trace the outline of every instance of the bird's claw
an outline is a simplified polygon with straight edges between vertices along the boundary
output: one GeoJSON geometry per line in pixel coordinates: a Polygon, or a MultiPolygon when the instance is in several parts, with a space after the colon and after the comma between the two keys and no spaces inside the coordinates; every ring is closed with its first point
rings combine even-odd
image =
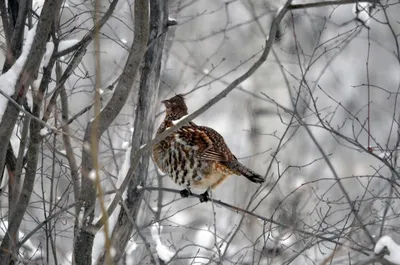
{"type": "Polygon", "coordinates": [[[192,192],[188,189],[183,189],[185,190],[181,190],[180,193],[181,197],[185,198],[188,197],[190,196],[188,195],[192,195],[192,192]]]}
{"type": "MultiPolygon", "coordinates": [[[[206,202],[208,202],[210,197],[209,196],[208,192],[207,191],[199,195],[199,198],[201,203],[206,202]]],[[[185,198],[190,196],[191,194],[192,196],[192,193],[190,189],[183,189],[185,190],[181,190],[180,193],[181,197],[185,198]]]]}
{"type": "Polygon", "coordinates": [[[208,192],[207,191],[199,195],[200,199],[200,201],[201,203],[206,202],[208,202],[210,197],[209,196],[208,192]]]}

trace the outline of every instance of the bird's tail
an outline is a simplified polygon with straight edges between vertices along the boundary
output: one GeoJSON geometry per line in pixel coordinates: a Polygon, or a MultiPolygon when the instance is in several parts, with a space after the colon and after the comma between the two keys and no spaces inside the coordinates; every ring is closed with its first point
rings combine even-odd
{"type": "Polygon", "coordinates": [[[254,172],[248,168],[237,161],[227,162],[227,166],[235,171],[238,175],[242,175],[251,181],[257,183],[261,183],[265,181],[263,177],[260,175],[254,172]]]}

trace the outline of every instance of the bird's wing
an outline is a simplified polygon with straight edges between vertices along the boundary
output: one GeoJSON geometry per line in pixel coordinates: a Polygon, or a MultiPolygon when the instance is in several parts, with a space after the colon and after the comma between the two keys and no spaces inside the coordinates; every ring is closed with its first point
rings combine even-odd
{"type": "Polygon", "coordinates": [[[230,161],[234,157],[225,143],[223,137],[219,133],[212,129],[207,127],[202,126],[198,126],[193,123],[189,123],[189,125],[181,127],[175,134],[175,141],[180,144],[184,145],[196,151],[197,156],[201,159],[205,160],[226,161],[230,161]]]}

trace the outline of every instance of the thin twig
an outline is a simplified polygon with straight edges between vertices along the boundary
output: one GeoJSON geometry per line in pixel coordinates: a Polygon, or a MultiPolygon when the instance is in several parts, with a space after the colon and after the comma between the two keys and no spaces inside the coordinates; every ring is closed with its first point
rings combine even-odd
{"type": "MultiPolygon", "coordinates": [[[[342,245],[367,256],[370,256],[370,253],[358,248],[352,247],[345,243],[340,242],[336,240],[337,236],[327,237],[320,234],[316,234],[315,232],[309,232],[295,227],[291,224],[287,224],[268,218],[248,210],[243,209],[239,207],[229,204],[220,200],[213,200],[213,203],[224,207],[233,211],[237,213],[241,212],[241,213],[255,217],[262,221],[277,225],[284,228],[289,228],[300,233],[308,236],[317,238],[321,240],[333,243],[338,245],[342,245]]],[[[161,190],[167,192],[178,194],[180,194],[180,190],[171,189],[171,188],[148,187],[144,187],[141,189],[149,191],[157,191],[161,190]]],[[[188,196],[200,199],[200,195],[194,193],[188,196]]]]}
{"type": "Polygon", "coordinates": [[[375,3],[378,1],[376,0],[362,0],[364,1],[356,0],[334,0],[336,1],[331,1],[317,2],[301,4],[294,4],[289,6],[288,9],[292,10],[299,9],[313,8],[329,6],[335,5],[339,5],[352,4],[364,2],[369,3],[375,3]]]}
{"type": "MultiPolygon", "coordinates": [[[[265,48],[261,56],[244,74],[240,76],[231,83],[221,92],[200,108],[180,121],[175,125],[157,136],[151,141],[144,145],[139,149],[135,151],[131,158],[131,166],[125,178],[122,182],[119,188],[119,192],[125,190],[129,182],[134,176],[134,172],[142,156],[150,150],[152,146],[160,142],[168,136],[178,130],[184,125],[191,121],[198,116],[206,111],[226,96],[241,83],[250,77],[266,60],[273,44],[275,40],[275,36],[280,23],[287,11],[289,6],[293,0],[288,0],[281,10],[272,22],[269,37],[266,42],[265,48]]],[[[110,216],[118,204],[118,199],[116,196],[109,205],[108,214],[110,216]]]]}

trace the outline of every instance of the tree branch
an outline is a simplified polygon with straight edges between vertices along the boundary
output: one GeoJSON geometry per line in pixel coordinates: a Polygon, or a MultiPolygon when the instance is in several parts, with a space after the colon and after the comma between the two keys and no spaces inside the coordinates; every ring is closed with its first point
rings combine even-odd
{"type": "MultiPolygon", "coordinates": [[[[210,202],[219,205],[231,210],[236,213],[240,212],[247,215],[255,217],[264,222],[265,222],[277,225],[281,227],[291,229],[298,232],[311,238],[316,238],[320,240],[333,243],[341,246],[345,246],[351,249],[367,256],[370,256],[370,254],[364,250],[350,246],[346,243],[338,242],[336,236],[328,237],[314,232],[309,232],[296,227],[291,224],[287,224],[279,221],[273,220],[275,219],[265,217],[261,215],[245,209],[229,204],[220,200],[211,199],[210,202]]],[[[169,188],[151,187],[143,187],[142,190],[153,191],[157,191],[161,190],[167,192],[174,193],[180,196],[180,190],[173,189],[169,188]]],[[[200,199],[200,195],[194,193],[188,196],[200,199]]]]}
{"type": "Polygon", "coordinates": [[[12,30],[9,23],[8,15],[6,6],[5,1],[0,1],[0,13],[2,20],[3,28],[5,33],[6,47],[9,47],[11,42],[12,30]]]}
{"type": "Polygon", "coordinates": [[[16,59],[20,56],[22,50],[25,27],[26,16],[27,17],[29,1],[27,0],[20,0],[15,8],[18,6],[18,10],[11,10],[11,12],[17,12],[17,16],[16,21],[12,21],[16,24],[13,25],[12,34],[9,45],[7,48],[7,55],[5,63],[3,67],[3,73],[9,70],[14,63],[16,59]]]}
{"type": "Polygon", "coordinates": [[[56,58],[61,56],[69,53],[75,51],[74,56],[71,61],[66,68],[64,72],[53,91],[52,94],[49,105],[47,106],[43,120],[46,121],[48,117],[56,103],[60,90],[65,83],[76,68],[77,68],[86,52],[86,50],[95,35],[95,29],[97,28],[100,30],[105,24],[111,16],[114,11],[119,0],[113,0],[110,5],[107,11],[102,18],[98,21],[96,21],[95,25],[91,31],[88,34],[84,36],[80,42],[65,50],[60,53],[55,53],[52,55],[56,58]],[[67,53],[63,52],[68,51],[67,53]]]}
{"type": "MultiPolygon", "coordinates": [[[[97,143],[104,132],[120,112],[126,102],[135,79],[141,62],[146,49],[146,45],[148,38],[148,2],[145,0],[135,1],[135,35],[131,50],[120,78],[112,97],[107,104],[93,120],[88,123],[84,138],[84,145],[97,143]],[[96,133],[92,134],[94,124],[96,124],[96,133]],[[94,134],[97,139],[92,139],[94,134]]],[[[92,224],[94,213],[93,209],[96,201],[96,188],[95,184],[88,176],[89,172],[93,169],[93,164],[91,150],[87,148],[83,148],[82,155],[82,183],[80,197],[81,206],[79,209],[84,211],[85,218],[82,221],[82,225],[78,234],[74,249],[75,261],[77,265],[82,265],[91,264],[91,256],[94,236],[92,231],[88,229],[92,224]]]]}
{"type": "MultiPolygon", "coordinates": [[[[18,251],[11,249],[13,243],[9,235],[13,235],[18,230],[30,199],[35,179],[38,159],[38,154],[41,138],[39,132],[42,126],[36,120],[32,120],[30,126],[31,137],[27,155],[27,168],[22,189],[21,194],[17,203],[15,209],[9,218],[9,225],[7,231],[0,248],[0,264],[9,264],[13,255],[18,256],[18,251]]],[[[43,7],[43,11],[38,23],[37,30],[28,58],[17,83],[14,96],[18,99],[16,100],[20,105],[25,96],[29,86],[34,81],[34,75],[37,71],[41,60],[44,54],[48,36],[52,28],[55,16],[59,14],[61,6],[62,0],[55,0],[51,1],[46,1],[43,7]]],[[[18,118],[19,108],[12,103],[8,102],[7,107],[0,124],[0,134],[3,140],[0,143],[0,168],[4,167],[3,159],[5,155],[5,146],[7,146],[17,118],[18,118]]],[[[41,101],[34,103],[34,110],[33,114],[37,117],[39,117],[41,101]]]]}
{"type": "Polygon", "coordinates": [[[299,9],[313,8],[329,6],[335,5],[339,5],[352,4],[364,2],[371,3],[376,3],[379,1],[377,0],[361,0],[363,1],[357,0],[336,0],[332,1],[329,1],[319,2],[300,4],[293,4],[288,7],[288,9],[292,10],[299,9]]]}
{"type": "MultiPolygon", "coordinates": [[[[62,136],[67,158],[70,168],[72,183],[73,190],[75,202],[77,202],[79,198],[80,185],[79,178],[79,173],[78,166],[76,162],[75,155],[72,148],[69,130],[69,126],[67,122],[68,120],[69,111],[67,94],[64,86],[63,85],[60,92],[61,106],[62,118],[62,122],[66,125],[62,126],[63,133],[64,132],[62,136]]],[[[57,81],[61,76],[61,67],[58,62],[56,65],[56,75],[57,81]]],[[[75,206],[75,213],[78,214],[79,212],[79,208],[75,206]]]]}
{"type": "MultiPolygon", "coordinates": [[[[249,70],[229,84],[225,89],[218,94],[212,99],[200,108],[180,121],[175,125],[164,132],[157,136],[151,141],[135,150],[132,147],[131,164],[129,171],[118,189],[121,192],[125,190],[129,182],[135,175],[134,171],[141,157],[150,150],[152,146],[160,142],[169,135],[177,131],[181,127],[209,109],[227,95],[241,83],[251,76],[266,60],[273,44],[275,40],[275,35],[281,21],[288,10],[288,7],[293,0],[288,0],[281,10],[272,22],[268,39],[267,39],[265,48],[260,58],[251,66],[249,70]]],[[[113,212],[118,203],[118,199],[116,196],[110,204],[108,211],[109,216],[113,212]]]]}
{"type": "MultiPolygon", "coordinates": [[[[138,101],[135,114],[134,132],[132,138],[132,149],[135,150],[152,139],[156,108],[155,102],[156,102],[159,86],[161,62],[164,46],[164,42],[166,34],[164,32],[167,27],[168,19],[168,12],[167,1],[161,0],[150,0],[150,35],[148,41],[148,47],[144,59],[143,67],[141,74],[140,86],[138,96],[138,101]]],[[[140,208],[143,197],[143,193],[137,190],[137,186],[142,183],[146,183],[149,163],[149,158],[141,160],[135,168],[135,176],[129,184],[126,203],[128,209],[122,208],[119,214],[117,223],[112,234],[112,244],[116,252],[114,256],[114,263],[118,264],[125,251],[128,242],[132,234],[133,229],[137,227],[136,221],[140,208]]],[[[139,5],[135,11],[135,17],[137,12],[143,12],[139,5]]],[[[101,260],[104,260],[104,253],[103,256],[101,260]]],[[[131,156],[135,153],[132,151],[131,156]]]]}

